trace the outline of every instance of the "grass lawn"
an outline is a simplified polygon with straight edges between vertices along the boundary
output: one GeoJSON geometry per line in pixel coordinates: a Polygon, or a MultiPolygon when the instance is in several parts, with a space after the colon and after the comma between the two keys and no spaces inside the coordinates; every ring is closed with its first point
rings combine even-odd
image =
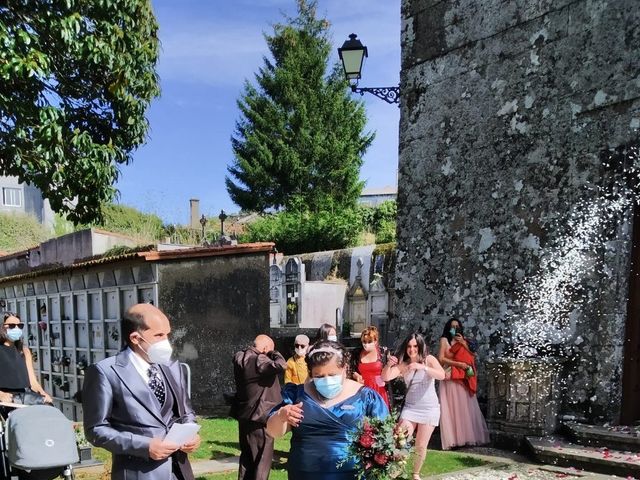
{"type": "MultiPolygon", "coordinates": [[[[231,456],[239,456],[240,452],[238,442],[238,424],[236,420],[227,419],[200,418],[199,421],[201,428],[200,433],[202,440],[200,448],[189,457],[195,460],[200,459],[218,459],[231,456]]],[[[291,434],[288,434],[275,441],[274,452],[276,456],[286,456],[289,451],[291,434]]]]}
{"type": "MultiPolygon", "coordinates": [[[[229,456],[236,456],[240,454],[238,447],[238,432],[237,421],[230,419],[218,419],[200,418],[202,442],[200,448],[192,455],[192,459],[217,459],[229,456]]],[[[463,453],[436,451],[429,451],[426,462],[421,471],[423,476],[439,474],[483,465],[488,463],[463,453]]],[[[286,465],[286,458],[290,445],[290,433],[276,440],[274,450],[276,461],[282,464],[272,470],[270,480],[287,480],[286,465]]],[[[198,478],[201,480],[237,480],[237,471],[223,474],[209,475],[198,478]]]]}
{"type": "MultiPolygon", "coordinates": [[[[200,432],[202,443],[198,450],[191,455],[192,461],[196,462],[200,460],[219,459],[240,454],[238,446],[238,429],[236,420],[227,419],[199,418],[201,428],[200,432]]],[[[436,451],[430,450],[426,461],[421,472],[424,477],[483,465],[487,462],[463,453],[436,451]]],[[[277,467],[273,468],[269,480],[287,480],[286,461],[290,445],[290,433],[285,436],[276,440],[274,450],[277,467]]],[[[237,480],[237,471],[232,472],[198,477],[198,480],[237,480]]],[[[109,454],[104,450],[94,448],[93,452],[94,458],[110,463],[109,454]]],[[[84,475],[80,469],[79,473],[80,480],[94,480],[101,475],[84,475]]]]}

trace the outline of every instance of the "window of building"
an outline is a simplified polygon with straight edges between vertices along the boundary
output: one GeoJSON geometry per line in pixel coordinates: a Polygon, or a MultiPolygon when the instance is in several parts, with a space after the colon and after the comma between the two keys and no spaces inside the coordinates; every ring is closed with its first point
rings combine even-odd
{"type": "Polygon", "coordinates": [[[3,205],[7,206],[16,207],[22,207],[22,189],[18,188],[3,188],[3,205]]]}

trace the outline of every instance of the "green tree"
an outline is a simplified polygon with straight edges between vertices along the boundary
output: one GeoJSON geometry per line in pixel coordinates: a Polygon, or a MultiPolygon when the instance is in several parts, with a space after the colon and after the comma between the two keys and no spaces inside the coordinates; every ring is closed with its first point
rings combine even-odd
{"type": "Polygon", "coordinates": [[[273,241],[279,251],[289,254],[294,254],[339,249],[356,245],[359,236],[362,229],[361,217],[356,209],[345,209],[338,212],[321,211],[316,213],[308,211],[303,213],[288,211],[266,216],[248,226],[245,234],[240,237],[241,242],[273,241]]]}
{"type": "Polygon", "coordinates": [[[363,103],[352,99],[338,63],[328,68],[329,57],[333,48],[328,38],[329,24],[325,19],[316,18],[316,0],[297,0],[298,16],[274,27],[273,35],[264,35],[273,60],[266,58],[255,77],[256,85],[245,82],[244,92],[238,103],[241,112],[232,141],[234,164],[228,167],[226,186],[233,201],[243,209],[263,212],[270,209],[309,210],[316,212],[354,206],[363,186],[359,178],[362,157],[375,136],[371,133],[364,133],[366,118],[363,103]]]}
{"type": "Polygon", "coordinates": [[[55,211],[63,213],[74,223],[88,223],[100,217],[100,205],[113,199],[120,165],[130,162],[132,151],[146,140],[148,125],[145,114],[150,101],[160,93],[155,68],[158,57],[157,23],[148,0],[6,0],[0,3],[0,174],[12,175],[41,189],[55,211]]]}

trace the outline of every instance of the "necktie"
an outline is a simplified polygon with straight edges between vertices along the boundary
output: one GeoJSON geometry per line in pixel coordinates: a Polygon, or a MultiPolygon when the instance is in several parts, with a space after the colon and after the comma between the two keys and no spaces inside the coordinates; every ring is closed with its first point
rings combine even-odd
{"type": "Polygon", "coordinates": [[[158,367],[156,364],[152,364],[148,371],[149,379],[148,384],[158,400],[161,406],[165,403],[165,386],[163,381],[158,367]]]}

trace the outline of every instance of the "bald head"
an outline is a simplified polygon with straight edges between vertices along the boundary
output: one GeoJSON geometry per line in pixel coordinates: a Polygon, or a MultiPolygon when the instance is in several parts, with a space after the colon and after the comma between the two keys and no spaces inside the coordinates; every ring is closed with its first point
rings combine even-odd
{"type": "Polygon", "coordinates": [[[268,335],[261,334],[256,337],[254,341],[254,346],[258,352],[262,353],[266,353],[274,350],[275,346],[273,341],[268,335]]]}
{"type": "Polygon", "coordinates": [[[150,317],[156,315],[164,315],[158,308],[151,304],[147,303],[141,303],[131,306],[125,313],[125,317],[137,316],[144,317],[150,317]]]}
{"type": "Polygon", "coordinates": [[[152,304],[142,303],[131,306],[124,314],[122,323],[123,339],[131,346],[138,343],[135,339],[137,333],[141,333],[148,330],[157,331],[161,331],[167,334],[171,331],[169,321],[164,313],[152,304]]]}

